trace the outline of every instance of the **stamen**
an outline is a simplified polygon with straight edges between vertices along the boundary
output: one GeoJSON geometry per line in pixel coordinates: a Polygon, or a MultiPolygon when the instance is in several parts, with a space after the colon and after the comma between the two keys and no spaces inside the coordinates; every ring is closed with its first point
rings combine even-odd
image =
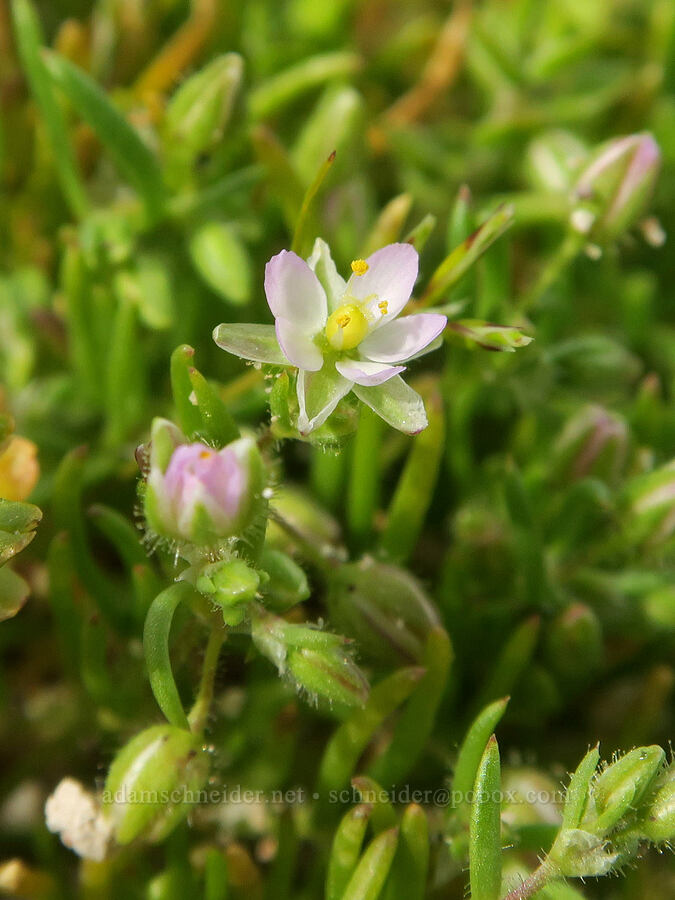
{"type": "Polygon", "coordinates": [[[388,314],[388,301],[384,300],[383,300],[378,303],[378,308],[382,314],[383,315],[384,315],[388,314]]]}
{"type": "Polygon", "coordinates": [[[203,459],[208,459],[212,455],[210,451],[206,450],[204,450],[200,452],[200,458],[203,459]]]}
{"type": "Polygon", "coordinates": [[[353,273],[358,276],[364,275],[368,271],[369,267],[368,263],[362,259],[356,259],[351,262],[351,268],[353,273]]]}

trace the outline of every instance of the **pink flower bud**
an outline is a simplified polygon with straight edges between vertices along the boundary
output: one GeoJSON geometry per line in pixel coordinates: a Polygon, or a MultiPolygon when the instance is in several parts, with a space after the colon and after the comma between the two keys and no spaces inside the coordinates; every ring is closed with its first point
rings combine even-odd
{"type": "Polygon", "coordinates": [[[260,504],[263,479],[262,461],[254,441],[248,438],[240,438],[219,451],[202,443],[181,443],[175,428],[163,420],[156,420],[153,426],[150,465],[144,504],[147,523],[158,535],[201,545],[210,545],[220,540],[239,535],[250,523],[260,504]]]}
{"type": "Polygon", "coordinates": [[[614,240],[630,227],[643,213],[652,193],[659,172],[661,157],[660,149],[652,136],[646,132],[614,139],[603,146],[581,174],[574,191],[579,200],[589,204],[589,211],[594,217],[589,223],[589,236],[600,241],[614,240]]]}

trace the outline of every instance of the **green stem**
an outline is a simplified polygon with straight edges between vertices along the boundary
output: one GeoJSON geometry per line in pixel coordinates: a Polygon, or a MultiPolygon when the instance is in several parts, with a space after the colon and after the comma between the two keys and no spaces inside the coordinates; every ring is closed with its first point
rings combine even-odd
{"type": "Polygon", "coordinates": [[[198,735],[202,735],[205,729],[214,691],[214,685],[220,651],[228,635],[222,626],[215,626],[210,632],[205,653],[200,683],[196,699],[188,717],[191,730],[198,735]]]}
{"type": "Polygon", "coordinates": [[[516,888],[512,889],[508,894],[504,896],[503,900],[527,900],[541,890],[545,885],[555,874],[554,868],[545,860],[523,883],[516,888]]]}
{"type": "Polygon", "coordinates": [[[535,283],[524,295],[519,305],[520,311],[525,311],[536,305],[544,294],[550,288],[581,250],[586,240],[585,236],[577,232],[570,231],[565,237],[557,250],[545,265],[535,283]]]}

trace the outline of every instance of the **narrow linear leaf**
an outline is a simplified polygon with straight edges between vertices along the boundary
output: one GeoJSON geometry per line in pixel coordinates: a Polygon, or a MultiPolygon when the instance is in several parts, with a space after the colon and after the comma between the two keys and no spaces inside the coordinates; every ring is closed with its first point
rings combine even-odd
{"type": "Polygon", "coordinates": [[[310,213],[317,194],[336,158],[336,152],[332,151],[320,168],[316,176],[305,192],[296,224],[291,247],[293,251],[304,257],[311,248],[311,236],[307,235],[310,213]]]}
{"type": "Polygon", "coordinates": [[[41,47],[44,43],[38,18],[29,0],[13,0],[12,8],[17,45],[22,64],[42,117],[49,140],[62,190],[74,216],[81,220],[89,210],[89,201],[76,164],[74,152],[69,139],[65,119],[54,95],[50,78],[41,56],[41,47]]]}
{"type": "Polygon", "coordinates": [[[213,848],[208,851],[205,861],[205,871],[204,900],[227,900],[228,894],[228,870],[226,858],[220,849],[213,848]]]}
{"type": "Polygon", "coordinates": [[[200,432],[203,426],[203,421],[199,408],[192,401],[193,386],[190,376],[194,354],[194,349],[188,345],[184,344],[176,348],[171,355],[170,368],[171,386],[178,423],[186,436],[191,437],[200,432]]]}
{"type": "Polygon", "coordinates": [[[361,411],[358,426],[353,445],[347,490],[346,516],[350,535],[357,546],[361,547],[365,544],[373,529],[375,513],[379,502],[381,474],[380,447],[384,429],[384,422],[368,408],[364,407],[361,411]]]}
{"type": "Polygon", "coordinates": [[[188,729],[189,725],[173,676],[169,652],[169,635],[174,614],[177,606],[191,595],[193,588],[186,583],[176,583],[167,588],[158,595],[150,606],[144,626],[143,643],[145,658],[150,682],[156,701],[169,722],[177,727],[188,729]]]}
{"type": "Polygon", "coordinates": [[[89,516],[99,529],[115,547],[125,565],[129,569],[136,565],[144,565],[147,561],[147,555],[142,545],[138,529],[123,515],[113,508],[100,504],[95,504],[89,510],[89,516]]]}
{"type": "Polygon", "coordinates": [[[372,807],[368,804],[359,804],[347,812],[337,828],[333,842],[329,861],[325,892],[325,900],[341,900],[345,889],[351,878],[358,863],[372,807]]]}
{"type": "Polygon", "coordinates": [[[499,750],[494,734],[489,740],[480,763],[474,787],[474,801],[471,808],[469,855],[471,900],[498,900],[501,886],[501,843],[500,810],[501,783],[499,750]]]}
{"type": "Polygon", "coordinates": [[[387,203],[380,213],[366,240],[363,254],[367,256],[388,244],[396,242],[400,237],[404,225],[412,206],[413,199],[411,194],[404,193],[395,197],[387,203]]]}
{"type": "Polygon", "coordinates": [[[481,693],[481,705],[488,703],[496,697],[505,693],[511,693],[531,661],[536,647],[541,623],[540,617],[536,615],[528,618],[513,631],[504,645],[484,688],[481,693]]]}
{"type": "Polygon", "coordinates": [[[95,132],[113,159],[122,174],[131,184],[143,200],[150,220],[155,221],[161,213],[164,201],[164,188],[158,162],[155,156],[125,117],[111,102],[103,90],[82,70],[68,60],[54,53],[46,51],[44,57],[49,72],[79,114],[95,132]]]}
{"type": "Polygon", "coordinates": [[[445,442],[445,425],[442,394],[435,384],[431,389],[425,392],[425,406],[429,425],[414,441],[389,508],[386,527],[380,539],[380,549],[383,555],[398,562],[405,562],[414,550],[433,496],[445,442]]]}
{"type": "Polygon", "coordinates": [[[388,794],[381,785],[371,777],[362,775],[352,779],[352,787],[359,793],[360,801],[367,804],[371,807],[370,816],[370,822],[375,835],[395,827],[397,820],[397,816],[388,794]]]}
{"type": "Polygon", "coordinates": [[[337,730],[325,749],[318,776],[317,791],[326,796],[331,790],[338,790],[347,785],[361,755],[377,730],[382,724],[413,692],[424,674],[424,669],[417,667],[408,667],[396,671],[372,688],[368,701],[364,707],[355,711],[337,730]]]}
{"type": "Polygon", "coordinates": [[[447,256],[433,274],[419,302],[419,306],[428,306],[449,290],[470,268],[475,262],[490,246],[498,238],[513,224],[513,207],[505,205],[496,210],[489,218],[447,256]]]}
{"type": "Polygon", "coordinates": [[[203,424],[203,435],[217,446],[223,446],[237,439],[240,435],[238,427],[214,388],[195,367],[189,367],[188,372],[189,376],[203,424]]]}
{"type": "Polygon", "coordinates": [[[338,51],[311,57],[272,77],[249,93],[249,111],[252,119],[259,120],[277,112],[301,94],[326,82],[347,77],[355,73],[360,68],[361,60],[357,54],[347,51],[338,51]]]}
{"type": "Polygon", "coordinates": [[[460,808],[466,812],[468,817],[468,805],[465,800],[473,787],[480,762],[488,741],[505,712],[509,702],[510,697],[505,697],[490,704],[482,710],[472,723],[461,745],[453,776],[451,788],[453,798],[459,798],[460,808]]]}
{"type": "Polygon", "coordinates": [[[402,816],[399,835],[399,842],[385,893],[386,900],[423,900],[425,895],[429,860],[429,829],[427,817],[422,807],[416,804],[410,804],[402,816]]]}
{"type": "Polygon", "coordinates": [[[453,655],[450,639],[442,627],[436,627],[430,630],[422,661],[427,670],[404,708],[396,725],[390,745],[368,770],[370,775],[385,784],[395,784],[401,781],[413,767],[423,752],[434,725],[436,714],[446,687],[453,655]]]}
{"type": "Polygon", "coordinates": [[[360,861],[342,896],[342,900],[377,900],[381,893],[390,870],[398,841],[398,828],[392,828],[378,835],[370,844],[360,861]]]}
{"type": "Polygon", "coordinates": [[[580,827],[587,804],[590,783],[599,762],[599,750],[597,746],[590,749],[582,760],[572,776],[566,792],[562,826],[565,829],[575,829],[580,827]]]}

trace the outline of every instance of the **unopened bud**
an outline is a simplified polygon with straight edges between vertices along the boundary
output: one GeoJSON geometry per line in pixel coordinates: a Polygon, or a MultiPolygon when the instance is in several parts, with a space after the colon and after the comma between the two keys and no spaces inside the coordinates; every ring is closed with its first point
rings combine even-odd
{"type": "Polygon", "coordinates": [[[518,327],[500,325],[476,319],[461,319],[463,320],[450,321],[447,326],[449,333],[453,333],[460,337],[465,339],[468,343],[490,351],[513,352],[518,348],[526,347],[534,339],[524,334],[518,327]]]}
{"type": "Polygon", "coordinates": [[[675,460],[659,469],[637,477],[630,482],[625,493],[629,536],[634,544],[652,547],[658,547],[667,544],[675,533],[675,460]]]}
{"type": "Polygon", "coordinates": [[[637,807],[654,781],[662,767],[665,759],[665,754],[661,747],[655,746],[636,748],[618,759],[610,765],[596,778],[591,787],[594,808],[589,809],[584,819],[584,827],[599,835],[605,835],[624,817],[629,810],[637,807]]]}
{"type": "Polygon", "coordinates": [[[241,438],[218,450],[201,443],[185,443],[181,433],[170,423],[157,418],[153,424],[149,471],[144,499],[144,508],[148,526],[159,536],[188,541],[201,546],[212,545],[222,540],[239,535],[251,522],[260,505],[263,482],[263,463],[254,441],[248,438],[241,438]]]}
{"type": "MultiPolygon", "coordinates": [[[[311,493],[293,485],[285,485],[276,490],[270,505],[287,522],[304,537],[312,540],[321,545],[331,546],[339,542],[340,528],[335,518],[319,505],[311,493]]],[[[266,545],[289,553],[294,547],[293,538],[271,518],[268,524],[266,545]]]]}
{"type": "Polygon", "coordinates": [[[152,841],[160,841],[174,828],[198,799],[209,773],[209,760],[199,738],[188,731],[169,725],[158,725],[145,730],[132,739],[116,756],[109,771],[103,794],[104,806],[113,825],[116,840],[121,844],[125,844],[142,835],[152,841]]]}
{"type": "Polygon", "coordinates": [[[203,567],[196,582],[196,587],[200,592],[208,595],[222,610],[225,624],[231,626],[238,626],[246,616],[248,606],[256,597],[260,583],[260,575],[240,558],[221,561],[203,567]]]}
{"type": "Polygon", "coordinates": [[[533,140],[527,148],[526,162],[528,174],[535,188],[548,192],[564,192],[569,190],[581,163],[587,155],[587,149],[576,136],[567,131],[556,129],[545,133],[533,140]]]}
{"type": "Polygon", "coordinates": [[[221,140],[230,117],[243,74],[243,59],[238,53],[229,53],[218,57],[183,83],[172,98],[167,108],[165,122],[165,145],[168,158],[169,168],[177,163],[190,164],[195,162],[201,154],[208,152],[221,140]]]}
{"type": "Polygon", "coordinates": [[[599,478],[612,484],[620,477],[626,458],[629,439],[627,427],[623,419],[597,405],[591,405],[582,409],[567,422],[555,446],[554,469],[564,478],[574,481],[588,477],[599,478]]]}
{"type": "Polygon", "coordinates": [[[368,696],[369,689],[367,680],[346,649],[348,641],[342,636],[326,632],[308,625],[290,624],[284,620],[260,610],[253,618],[251,635],[259,651],[276,665],[281,675],[289,678],[299,691],[306,691],[311,698],[320,698],[344,707],[363,706],[368,696]]]}
{"type": "Polygon", "coordinates": [[[310,590],[306,574],[288,555],[277,550],[265,548],[262,553],[260,559],[260,567],[267,576],[267,580],[262,583],[261,590],[265,607],[277,613],[283,613],[295,605],[309,598],[310,590]]]}
{"type": "Polygon", "coordinates": [[[404,570],[394,566],[365,559],[360,562],[339,567],[331,577],[327,598],[331,619],[347,635],[356,639],[360,648],[365,655],[386,665],[409,664],[421,661],[429,631],[440,624],[438,613],[418,582],[404,570]]]}
{"type": "Polygon", "coordinates": [[[595,217],[588,234],[592,240],[603,242],[615,240],[638,220],[645,210],[654,188],[660,167],[661,155],[658,145],[650,134],[642,133],[611,140],[601,147],[578,179],[574,190],[575,196],[595,217]]]}
{"type": "Polygon", "coordinates": [[[603,654],[602,630],[597,616],[591,608],[581,603],[575,603],[558,615],[549,627],[546,636],[546,647],[548,660],[553,670],[561,679],[570,684],[582,683],[593,675],[601,666],[603,654]]]}
{"type": "Polygon", "coordinates": [[[655,793],[640,821],[638,828],[641,834],[655,843],[672,843],[675,839],[675,764],[671,764],[655,784],[655,793]]]}

